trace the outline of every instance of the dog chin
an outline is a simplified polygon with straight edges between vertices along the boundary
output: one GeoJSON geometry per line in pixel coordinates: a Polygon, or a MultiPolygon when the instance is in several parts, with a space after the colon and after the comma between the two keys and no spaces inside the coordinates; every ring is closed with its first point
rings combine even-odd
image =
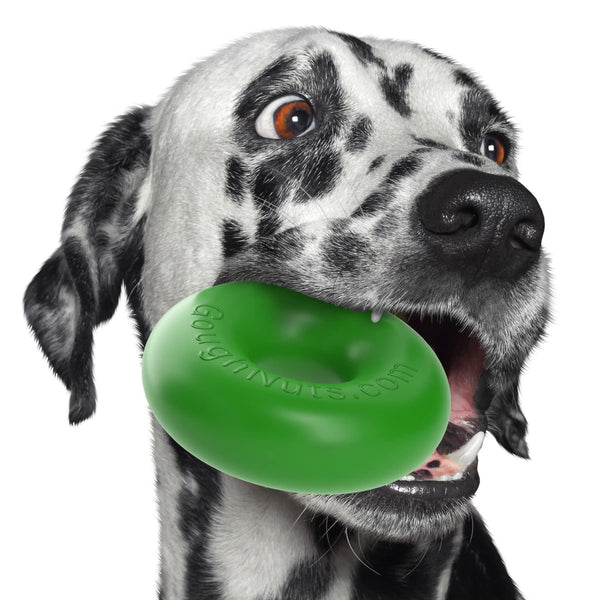
{"type": "Polygon", "coordinates": [[[400,497],[392,490],[386,487],[352,494],[328,495],[292,494],[301,504],[313,512],[327,515],[339,521],[343,526],[360,531],[377,539],[393,542],[414,543],[429,539],[437,539],[452,533],[470,513],[470,504],[467,497],[459,497],[435,500],[405,495],[400,497]]]}

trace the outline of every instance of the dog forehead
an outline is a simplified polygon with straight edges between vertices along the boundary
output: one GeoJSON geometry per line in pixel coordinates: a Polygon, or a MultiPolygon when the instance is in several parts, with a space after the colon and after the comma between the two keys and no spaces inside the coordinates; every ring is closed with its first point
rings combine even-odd
{"type": "MultiPolygon", "coordinates": [[[[171,136],[179,130],[188,134],[209,124],[216,137],[224,138],[222,128],[230,127],[238,97],[255,82],[260,81],[272,66],[285,59],[293,60],[294,68],[310,76],[311,64],[309,56],[327,55],[331,60],[349,105],[359,111],[377,113],[377,101],[383,100],[385,81],[392,81],[400,68],[410,72],[411,96],[416,104],[431,112],[432,87],[437,90],[437,104],[456,105],[461,89],[452,73],[457,70],[451,63],[411,42],[370,38],[363,39],[318,28],[300,28],[269,31],[253,35],[233,43],[210,57],[197,63],[177,80],[161,101],[154,115],[155,139],[159,139],[161,134],[171,136]]],[[[319,73],[312,73],[318,84],[319,73]]]]}
{"type": "Polygon", "coordinates": [[[340,79],[348,96],[348,102],[356,111],[369,117],[381,134],[392,136],[414,135],[421,138],[431,138],[448,145],[460,147],[459,119],[465,87],[461,81],[461,75],[469,79],[474,85],[478,85],[465,68],[440,55],[412,42],[371,38],[360,39],[343,36],[347,41],[357,60],[345,60],[340,69],[340,79]],[[367,47],[372,55],[365,59],[361,55],[367,47]],[[356,48],[355,43],[363,44],[363,50],[356,48]]]}
{"type": "MultiPolygon", "coordinates": [[[[300,57],[313,50],[328,48],[335,42],[335,36],[323,30],[315,28],[304,28],[267,31],[238,40],[209,57],[195,64],[177,80],[164,97],[157,108],[155,119],[155,127],[159,130],[175,123],[173,117],[179,116],[183,119],[204,114],[209,108],[213,123],[224,116],[231,117],[234,110],[234,104],[238,95],[245,88],[281,56],[291,56],[300,57]]],[[[339,40],[337,46],[343,43],[339,40]]]]}

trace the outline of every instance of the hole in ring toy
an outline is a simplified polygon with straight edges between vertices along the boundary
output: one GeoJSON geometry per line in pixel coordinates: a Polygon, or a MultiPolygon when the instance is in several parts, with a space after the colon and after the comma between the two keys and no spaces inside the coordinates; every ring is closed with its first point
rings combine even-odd
{"type": "Polygon", "coordinates": [[[225,473],[266,487],[295,492],[336,494],[362,491],[387,484],[408,474],[428,457],[444,436],[450,413],[450,389],[444,370],[432,348],[400,318],[388,313],[375,325],[368,312],[358,312],[330,304],[282,287],[252,282],[231,282],[206,289],[181,300],[159,320],[148,339],[142,361],[143,384],[150,407],[161,425],[173,439],[194,456],[225,473]]]}

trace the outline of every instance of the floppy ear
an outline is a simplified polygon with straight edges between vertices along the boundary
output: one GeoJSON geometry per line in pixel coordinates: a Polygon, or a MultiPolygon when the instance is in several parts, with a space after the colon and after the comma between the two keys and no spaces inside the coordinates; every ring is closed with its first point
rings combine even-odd
{"type": "Polygon", "coordinates": [[[100,323],[110,318],[116,309],[123,281],[131,282],[131,269],[136,266],[144,217],[138,205],[138,191],[147,174],[151,148],[149,129],[150,107],[134,108],[114,121],[97,141],[82,172],[69,197],[63,224],[60,247],[45,263],[29,285],[24,296],[24,307],[27,320],[52,368],[71,392],[69,416],[70,423],[77,423],[93,415],[96,403],[92,364],[93,329],[100,323]]]}

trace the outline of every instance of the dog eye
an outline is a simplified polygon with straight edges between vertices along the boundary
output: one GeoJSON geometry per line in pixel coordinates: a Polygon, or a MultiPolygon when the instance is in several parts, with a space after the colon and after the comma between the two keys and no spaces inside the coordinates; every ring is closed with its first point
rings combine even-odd
{"type": "Polygon", "coordinates": [[[481,153],[488,158],[494,161],[499,165],[502,165],[506,157],[506,149],[505,145],[497,135],[488,134],[483,138],[481,149],[481,153]]]}
{"type": "Polygon", "coordinates": [[[263,109],[255,123],[256,132],[262,137],[272,139],[288,139],[298,137],[315,128],[313,110],[309,102],[300,96],[288,95],[276,99],[263,109]]]}

